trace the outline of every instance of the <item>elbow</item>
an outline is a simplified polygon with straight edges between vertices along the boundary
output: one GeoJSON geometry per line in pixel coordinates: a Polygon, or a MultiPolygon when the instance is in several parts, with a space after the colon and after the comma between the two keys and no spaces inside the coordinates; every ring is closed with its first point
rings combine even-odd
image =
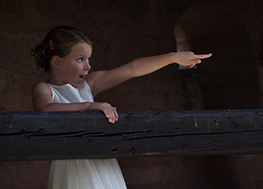
{"type": "Polygon", "coordinates": [[[47,107],[49,106],[40,106],[42,107],[38,106],[34,106],[33,104],[33,111],[36,112],[43,112],[52,111],[47,107]]]}
{"type": "Polygon", "coordinates": [[[128,65],[129,67],[128,66],[129,73],[128,71],[127,76],[129,76],[129,79],[139,77],[140,75],[139,71],[136,66],[136,62],[132,61],[134,62],[130,62],[132,63],[128,65]]]}
{"type": "Polygon", "coordinates": [[[36,112],[45,112],[46,111],[45,108],[33,107],[33,111],[36,112]]]}

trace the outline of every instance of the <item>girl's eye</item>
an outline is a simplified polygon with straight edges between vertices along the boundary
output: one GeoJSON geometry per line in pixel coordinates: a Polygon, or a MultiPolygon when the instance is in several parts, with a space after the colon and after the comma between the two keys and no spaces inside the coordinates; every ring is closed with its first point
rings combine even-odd
{"type": "Polygon", "coordinates": [[[78,62],[83,62],[83,58],[78,58],[78,62]]]}
{"type": "MultiPolygon", "coordinates": [[[[84,60],[84,58],[78,58],[77,61],[79,62],[83,62],[84,60]]],[[[89,62],[89,58],[87,58],[86,61],[89,62]]]]}

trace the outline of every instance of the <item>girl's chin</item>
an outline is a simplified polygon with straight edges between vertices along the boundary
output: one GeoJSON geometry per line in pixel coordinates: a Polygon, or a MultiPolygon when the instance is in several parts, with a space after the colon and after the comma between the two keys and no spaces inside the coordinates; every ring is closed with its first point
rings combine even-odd
{"type": "Polygon", "coordinates": [[[73,85],[76,89],[77,88],[86,80],[81,80],[79,81],[73,85]]]}
{"type": "Polygon", "coordinates": [[[80,82],[83,83],[85,80],[85,78],[80,78],[80,82]]]}

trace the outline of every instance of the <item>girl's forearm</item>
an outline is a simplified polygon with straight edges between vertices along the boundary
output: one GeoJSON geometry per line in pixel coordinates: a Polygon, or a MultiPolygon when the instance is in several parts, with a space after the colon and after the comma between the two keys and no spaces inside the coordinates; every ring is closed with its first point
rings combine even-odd
{"type": "Polygon", "coordinates": [[[200,64],[201,63],[201,59],[205,59],[211,57],[212,55],[211,53],[207,54],[205,54],[197,55],[190,51],[185,51],[187,52],[173,52],[166,54],[155,56],[137,59],[133,61],[129,64],[133,77],[136,77],[148,74],[158,70],[170,64],[175,63],[176,63],[182,66],[189,66],[191,67],[196,64],[200,64]]]}
{"type": "Polygon", "coordinates": [[[82,103],[51,103],[37,109],[37,111],[43,111],[41,112],[50,111],[81,111],[88,110],[90,106],[90,103],[89,102],[86,102],[82,103]]]}
{"type": "Polygon", "coordinates": [[[149,74],[158,70],[168,65],[176,62],[176,60],[175,53],[170,53],[166,54],[154,56],[141,58],[140,58],[133,61],[128,64],[129,68],[130,67],[133,77],[137,77],[149,74]]]}
{"type": "Polygon", "coordinates": [[[112,107],[109,103],[103,102],[84,102],[82,103],[50,103],[38,110],[36,111],[43,111],[41,112],[50,111],[78,111],[93,110],[97,110],[102,111],[110,123],[115,123],[118,119],[118,114],[115,107],[112,107]]]}

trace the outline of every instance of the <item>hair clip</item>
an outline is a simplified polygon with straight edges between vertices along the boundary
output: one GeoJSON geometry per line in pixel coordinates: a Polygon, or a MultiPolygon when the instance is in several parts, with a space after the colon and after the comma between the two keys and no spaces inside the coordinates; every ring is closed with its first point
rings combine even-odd
{"type": "Polygon", "coordinates": [[[51,51],[55,50],[54,49],[54,46],[52,40],[50,40],[49,45],[51,51]]]}

